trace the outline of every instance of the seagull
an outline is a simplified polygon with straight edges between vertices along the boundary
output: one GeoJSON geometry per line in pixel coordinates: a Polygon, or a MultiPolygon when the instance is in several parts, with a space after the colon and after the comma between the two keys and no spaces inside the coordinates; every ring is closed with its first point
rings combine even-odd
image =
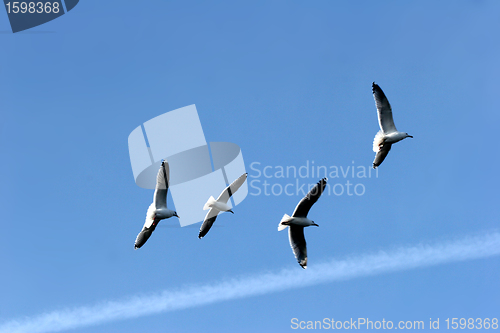
{"type": "Polygon", "coordinates": [[[137,249],[143,246],[152,234],[160,220],[169,218],[173,216],[179,217],[176,212],[167,208],[166,198],[167,199],[169,172],[169,166],[167,160],[163,160],[157,176],[157,182],[154,194],[153,202],[149,207],[147,211],[146,221],[145,222],[143,228],[136,238],[134,249],[137,249]]]}
{"type": "Polygon", "coordinates": [[[307,253],[306,242],[304,236],[304,227],[312,226],[320,226],[313,221],[307,218],[307,215],[310,209],[322,194],[327,182],[327,178],[321,179],[297,205],[291,217],[287,214],[284,215],[278,226],[278,232],[289,226],[289,241],[298,262],[302,268],[307,269],[307,253]]]}
{"type": "Polygon", "coordinates": [[[227,204],[229,199],[241,186],[247,178],[247,172],[236,179],[236,180],[223,190],[219,197],[215,200],[213,196],[210,197],[204,206],[203,210],[209,210],[200,229],[198,238],[200,239],[204,237],[208,232],[214,223],[219,212],[224,211],[234,213],[231,209],[227,204]]]}
{"type": "Polygon", "coordinates": [[[373,142],[373,151],[377,153],[373,162],[373,168],[376,169],[385,159],[393,144],[408,137],[412,138],[414,137],[406,133],[397,131],[393,119],[391,107],[382,89],[373,81],[372,88],[378,114],[379,123],[381,130],[376,135],[373,142]]]}

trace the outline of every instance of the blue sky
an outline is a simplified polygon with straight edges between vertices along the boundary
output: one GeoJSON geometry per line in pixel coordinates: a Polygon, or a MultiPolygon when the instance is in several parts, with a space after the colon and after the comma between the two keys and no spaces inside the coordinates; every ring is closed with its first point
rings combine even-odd
{"type": "MultiPolygon", "coordinates": [[[[373,160],[372,141],[379,128],[370,83],[377,82],[390,100],[397,128],[415,137],[396,144],[374,178],[330,178],[329,183],[359,182],[366,189],[363,195],[322,196],[309,215],[321,227],[306,229],[310,270],[323,263],[424,244],[439,244],[475,236],[494,235],[499,227],[498,125],[500,118],[498,97],[500,4],[494,1],[426,1],[412,2],[330,1],[176,2],[152,0],[146,3],[81,1],[69,14],[25,32],[11,34],[6,12],[0,11],[0,149],[1,153],[0,254],[0,324],[49,312],[174,290],[241,277],[294,269],[296,275],[306,274],[295,261],[285,232],[276,231],[283,213],[291,214],[301,196],[248,195],[232,214],[222,214],[204,240],[197,239],[199,224],[179,229],[176,219],[163,221],[145,246],[136,252],[132,247],[154,193],[135,185],[126,144],[129,133],[143,122],[168,111],[195,103],[208,142],[227,141],[240,145],[250,180],[262,180],[249,165],[299,167],[308,163],[327,166],[370,166],[373,160]]],[[[177,310],[76,328],[72,332],[225,332],[289,332],[292,318],[310,320],[364,318],[396,321],[456,318],[498,318],[500,257],[492,256],[321,283],[177,310]]],[[[268,182],[284,186],[296,179],[271,177],[268,182]]],[[[319,179],[312,177],[298,181],[315,184],[319,179]]]]}

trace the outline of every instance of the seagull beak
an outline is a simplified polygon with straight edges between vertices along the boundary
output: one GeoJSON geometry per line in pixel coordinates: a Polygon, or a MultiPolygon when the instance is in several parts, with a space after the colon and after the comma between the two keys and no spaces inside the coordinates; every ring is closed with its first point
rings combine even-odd
{"type": "Polygon", "coordinates": [[[234,214],[235,213],[231,210],[227,211],[230,212],[234,214]]]}
{"type": "Polygon", "coordinates": [[[320,227],[319,226],[319,225],[313,222],[313,224],[312,225],[320,227]]]}
{"type": "Polygon", "coordinates": [[[408,137],[413,138],[413,136],[409,135],[408,136],[408,137]]]}

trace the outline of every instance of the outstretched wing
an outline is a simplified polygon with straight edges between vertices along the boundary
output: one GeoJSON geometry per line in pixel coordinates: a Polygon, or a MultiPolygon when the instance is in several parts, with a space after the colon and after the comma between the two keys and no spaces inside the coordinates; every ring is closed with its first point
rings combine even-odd
{"type": "Polygon", "coordinates": [[[323,192],[327,182],[327,178],[324,178],[318,182],[309,192],[299,203],[296,207],[291,217],[306,217],[310,209],[313,205],[319,198],[323,192]]]}
{"type": "Polygon", "coordinates": [[[305,269],[307,266],[307,252],[306,243],[304,235],[304,227],[295,225],[289,225],[289,241],[295,256],[297,260],[301,267],[305,269]]]}
{"type": "Polygon", "coordinates": [[[377,153],[373,162],[373,168],[375,169],[383,162],[386,157],[392,146],[392,144],[389,144],[385,143],[379,150],[377,153]]]}
{"type": "Polygon", "coordinates": [[[169,165],[167,161],[163,160],[157,175],[157,182],[154,195],[154,206],[156,209],[161,208],[167,208],[167,195],[169,184],[169,165]]]}
{"type": "Polygon", "coordinates": [[[372,84],[372,89],[378,113],[379,124],[384,134],[388,134],[397,131],[393,119],[392,110],[387,98],[381,88],[374,82],[372,84]]]}
{"type": "Polygon", "coordinates": [[[220,211],[214,208],[211,208],[208,212],[201,227],[200,226],[199,236],[198,236],[200,239],[204,237],[208,232],[212,226],[216,219],[218,214],[220,211]]]}
{"type": "Polygon", "coordinates": [[[160,220],[155,218],[149,227],[144,226],[140,233],[138,235],[135,242],[134,248],[137,249],[142,247],[150,237],[157,225],[160,220]]]}
{"type": "Polygon", "coordinates": [[[245,173],[238,178],[229,185],[229,186],[225,188],[217,199],[218,203],[219,202],[227,203],[229,199],[241,186],[245,181],[247,178],[247,173],[245,173]]]}

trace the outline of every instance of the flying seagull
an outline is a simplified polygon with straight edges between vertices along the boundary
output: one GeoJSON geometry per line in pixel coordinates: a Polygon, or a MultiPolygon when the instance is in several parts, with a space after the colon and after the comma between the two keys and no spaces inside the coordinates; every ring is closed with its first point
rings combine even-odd
{"type": "Polygon", "coordinates": [[[385,159],[393,144],[408,137],[412,138],[414,137],[406,133],[397,131],[393,119],[391,107],[382,89],[373,81],[372,88],[378,114],[379,123],[381,130],[376,135],[373,142],[373,151],[377,153],[373,162],[373,168],[376,169],[385,159]]]}
{"type": "Polygon", "coordinates": [[[234,213],[231,209],[227,204],[229,199],[241,186],[247,178],[247,172],[236,179],[236,180],[223,190],[219,197],[215,200],[213,196],[210,197],[204,206],[203,210],[209,210],[200,229],[199,236],[200,239],[204,237],[208,232],[212,226],[216,219],[219,212],[224,211],[234,213]]]}
{"type": "Polygon", "coordinates": [[[152,234],[160,220],[169,218],[173,216],[179,217],[175,211],[168,209],[166,200],[167,198],[169,174],[169,166],[167,160],[163,160],[157,176],[157,182],[154,194],[153,202],[149,207],[147,211],[146,221],[145,222],[143,228],[136,238],[135,245],[135,250],[143,246],[152,234]]]}
{"type": "Polygon", "coordinates": [[[307,215],[310,209],[322,194],[327,182],[327,178],[321,179],[297,205],[291,217],[287,214],[284,215],[278,226],[278,232],[289,226],[289,241],[298,262],[302,268],[307,269],[307,253],[306,242],[304,236],[304,228],[313,225],[318,226],[315,222],[307,218],[307,215]]]}

